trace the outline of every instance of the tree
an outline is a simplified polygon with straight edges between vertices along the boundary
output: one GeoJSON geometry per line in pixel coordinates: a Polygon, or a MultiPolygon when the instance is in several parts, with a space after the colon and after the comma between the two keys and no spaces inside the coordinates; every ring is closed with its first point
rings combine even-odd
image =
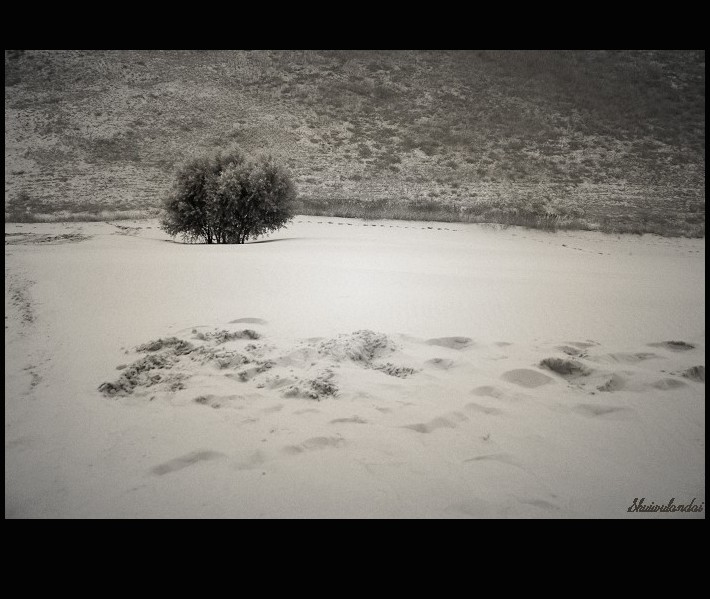
{"type": "Polygon", "coordinates": [[[292,218],[292,208],[296,195],[295,187],[288,173],[270,157],[248,158],[238,150],[225,155],[220,153],[212,156],[197,158],[183,165],[178,171],[173,189],[163,204],[164,214],[161,224],[162,229],[172,236],[180,235],[187,241],[194,242],[242,244],[247,240],[281,228],[292,218]]]}

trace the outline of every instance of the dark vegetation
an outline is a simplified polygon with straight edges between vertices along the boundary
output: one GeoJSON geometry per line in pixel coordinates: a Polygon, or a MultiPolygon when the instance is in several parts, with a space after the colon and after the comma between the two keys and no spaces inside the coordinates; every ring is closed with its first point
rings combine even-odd
{"type": "Polygon", "coordinates": [[[286,171],[269,158],[247,159],[239,150],[193,159],[179,169],[173,189],[164,202],[161,228],[172,236],[181,235],[186,241],[194,242],[242,244],[248,240],[283,227],[293,216],[292,208],[296,194],[294,185],[286,171]]]}
{"type": "Polygon", "coordinates": [[[295,210],[304,214],[494,222],[551,228],[590,228],[604,231],[704,236],[705,51],[253,51],[6,51],[6,220],[99,219],[102,212],[153,215],[170,186],[177,165],[218,149],[238,147],[249,153],[267,153],[290,168],[301,194],[295,210]]]}

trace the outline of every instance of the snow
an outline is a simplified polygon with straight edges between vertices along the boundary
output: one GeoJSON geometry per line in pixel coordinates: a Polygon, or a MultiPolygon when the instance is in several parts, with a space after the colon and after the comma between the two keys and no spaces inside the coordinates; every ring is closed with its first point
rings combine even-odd
{"type": "Polygon", "coordinates": [[[290,226],[263,240],[241,246],[189,245],[174,242],[159,230],[157,222],[6,224],[5,324],[6,518],[233,518],[704,517],[704,513],[627,513],[635,497],[659,503],[704,503],[704,382],[682,372],[705,363],[705,240],[606,235],[592,232],[546,232],[463,224],[360,220],[298,216],[290,226]],[[98,391],[102,383],[115,382],[147,354],[164,356],[170,367],[146,371],[133,389],[113,395],[98,391]],[[587,374],[562,375],[540,365],[545,357],[581,361],[587,374]],[[173,336],[197,348],[192,353],[176,354],[172,344],[144,345],[173,336]],[[235,334],[246,329],[257,332],[258,340],[235,334]],[[666,344],[680,340],[693,347],[666,344]]]}

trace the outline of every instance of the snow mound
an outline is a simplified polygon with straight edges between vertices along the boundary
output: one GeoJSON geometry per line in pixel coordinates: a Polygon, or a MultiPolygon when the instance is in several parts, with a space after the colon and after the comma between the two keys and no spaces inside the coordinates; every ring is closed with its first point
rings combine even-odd
{"type": "Polygon", "coordinates": [[[168,348],[172,348],[173,353],[180,355],[191,353],[195,348],[190,342],[174,337],[162,338],[137,346],[135,351],[142,352],[156,352],[168,348]]]}
{"type": "Polygon", "coordinates": [[[688,368],[681,375],[685,377],[699,382],[705,382],[705,368],[702,364],[688,368]]]}
{"type": "Polygon", "coordinates": [[[290,397],[319,400],[325,397],[335,397],[338,393],[338,388],[334,381],[334,372],[327,370],[316,377],[311,379],[299,380],[286,388],[283,392],[283,397],[289,398],[290,397]]]}
{"type": "Polygon", "coordinates": [[[387,335],[369,330],[361,330],[348,334],[341,334],[334,338],[323,341],[317,344],[316,348],[319,354],[330,357],[338,361],[349,360],[369,365],[375,360],[395,351],[398,347],[387,335]]]}
{"type": "Polygon", "coordinates": [[[591,372],[583,364],[575,360],[562,359],[553,357],[543,359],[540,363],[540,366],[544,367],[563,376],[585,375],[591,372]]]}
{"type": "Polygon", "coordinates": [[[195,338],[204,341],[209,340],[213,340],[217,343],[220,344],[239,339],[246,339],[255,340],[260,338],[260,334],[255,331],[250,329],[246,329],[239,331],[230,331],[224,329],[206,333],[196,332],[195,338]]]}
{"type": "Polygon", "coordinates": [[[181,388],[180,378],[171,373],[167,378],[164,373],[154,371],[159,370],[166,370],[171,368],[175,362],[168,356],[161,354],[151,354],[138,360],[123,370],[119,379],[114,382],[106,382],[100,385],[98,390],[107,396],[111,397],[119,395],[123,396],[132,394],[137,387],[148,387],[163,382],[169,383],[171,391],[181,388]]]}
{"type": "Polygon", "coordinates": [[[388,375],[400,378],[406,378],[412,375],[416,372],[416,369],[410,367],[404,366],[398,366],[388,362],[387,363],[380,365],[373,366],[374,369],[381,371],[388,375]]]}

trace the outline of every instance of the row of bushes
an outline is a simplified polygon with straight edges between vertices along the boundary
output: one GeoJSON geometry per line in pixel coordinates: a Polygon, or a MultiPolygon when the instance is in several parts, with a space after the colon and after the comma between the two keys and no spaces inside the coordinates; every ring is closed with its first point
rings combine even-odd
{"type": "MultiPolygon", "coordinates": [[[[700,238],[705,236],[705,214],[672,215],[656,213],[623,217],[604,216],[595,218],[578,209],[572,208],[551,201],[532,203],[526,200],[509,201],[504,203],[488,201],[473,204],[428,200],[402,200],[384,199],[364,200],[345,198],[330,199],[301,197],[291,203],[292,214],[378,220],[382,219],[420,221],[487,223],[542,229],[550,231],[561,229],[596,230],[608,233],[655,234],[663,236],[700,238]]],[[[27,204],[15,199],[6,205],[5,222],[101,221],[155,217],[161,214],[159,210],[113,210],[98,206],[78,206],[73,209],[56,210],[47,205],[31,201],[28,195],[19,196],[28,200],[27,204]]]]}
{"type": "MultiPolygon", "coordinates": [[[[595,229],[612,232],[655,233],[662,235],[704,237],[704,205],[695,207],[686,201],[685,212],[638,210],[629,216],[601,214],[596,221],[577,202],[565,201],[557,197],[526,191],[517,197],[478,199],[474,202],[465,202],[459,199],[370,199],[297,197],[295,186],[289,173],[269,157],[250,158],[237,150],[225,154],[220,152],[191,160],[178,169],[172,190],[162,204],[162,228],[172,236],[180,235],[188,242],[201,241],[208,243],[243,243],[247,240],[281,228],[296,214],[353,218],[480,223],[515,225],[548,230],[567,229],[595,229]]],[[[64,219],[64,214],[53,219],[51,214],[73,206],[60,205],[48,206],[22,192],[6,203],[5,222],[32,222],[64,219]]],[[[80,215],[66,214],[66,220],[107,220],[101,206],[85,206],[80,215]]],[[[132,210],[128,218],[137,218],[132,210]]]]}
{"type": "Polygon", "coordinates": [[[451,222],[486,223],[494,223],[506,225],[517,225],[549,230],[564,228],[587,229],[591,228],[584,218],[584,211],[577,207],[568,206],[550,199],[523,199],[506,202],[495,201],[484,201],[472,204],[416,199],[387,199],[363,200],[343,198],[331,199],[309,198],[299,198],[295,206],[297,214],[329,216],[375,220],[382,219],[451,222]]]}

